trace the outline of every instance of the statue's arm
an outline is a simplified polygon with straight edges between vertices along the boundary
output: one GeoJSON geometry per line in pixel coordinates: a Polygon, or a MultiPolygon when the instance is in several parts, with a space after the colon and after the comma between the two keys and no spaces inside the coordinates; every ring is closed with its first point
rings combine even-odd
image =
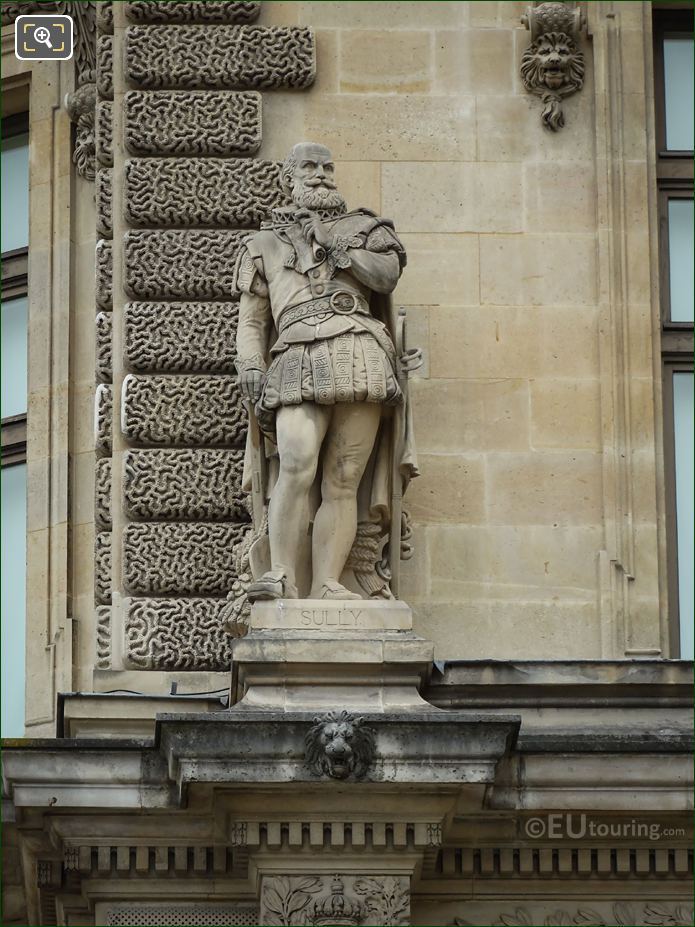
{"type": "Polygon", "coordinates": [[[397,256],[394,252],[380,254],[360,249],[349,249],[348,254],[350,258],[350,272],[361,282],[375,292],[386,294],[391,293],[395,288],[400,276],[400,264],[397,256]]]}
{"type": "Polygon", "coordinates": [[[261,393],[263,375],[266,369],[266,358],[272,317],[267,285],[262,272],[262,260],[258,256],[255,261],[244,246],[241,251],[235,270],[234,288],[240,293],[239,316],[236,341],[236,365],[239,376],[238,383],[243,395],[253,402],[257,401],[261,393]]]}
{"type": "Polygon", "coordinates": [[[333,253],[330,258],[338,269],[346,269],[371,290],[383,294],[391,293],[395,288],[406,262],[405,250],[389,223],[385,224],[383,220],[376,220],[373,227],[352,239],[336,238],[333,243],[333,253]]]}
{"type": "Polygon", "coordinates": [[[237,355],[237,368],[241,374],[242,370],[254,369],[264,371],[266,367],[265,359],[267,352],[271,318],[270,306],[268,297],[252,293],[242,292],[239,309],[239,318],[236,341],[237,355]]]}

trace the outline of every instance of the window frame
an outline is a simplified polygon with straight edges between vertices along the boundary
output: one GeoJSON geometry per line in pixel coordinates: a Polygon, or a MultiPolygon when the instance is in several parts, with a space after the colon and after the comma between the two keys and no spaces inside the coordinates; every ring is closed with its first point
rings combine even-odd
{"type": "MultiPolygon", "coordinates": [[[[2,272],[1,277],[1,298],[3,303],[21,297],[28,298],[29,248],[24,247],[4,252],[0,256],[2,272]]],[[[27,412],[13,416],[3,417],[1,421],[0,466],[5,467],[26,463],[27,433],[27,412]]],[[[26,111],[2,118],[2,140],[29,133],[29,113],[26,111]]]]}
{"type": "Polygon", "coordinates": [[[693,150],[670,150],[666,149],[666,91],[663,43],[666,38],[679,36],[693,37],[693,10],[691,4],[674,4],[653,4],[653,45],[655,100],[655,125],[659,266],[659,296],[663,407],[663,439],[667,566],[667,584],[669,607],[669,634],[670,656],[675,659],[681,656],[680,632],[679,579],[673,374],[682,372],[693,373],[693,322],[671,320],[668,201],[672,199],[694,199],[693,166],[693,150]]]}

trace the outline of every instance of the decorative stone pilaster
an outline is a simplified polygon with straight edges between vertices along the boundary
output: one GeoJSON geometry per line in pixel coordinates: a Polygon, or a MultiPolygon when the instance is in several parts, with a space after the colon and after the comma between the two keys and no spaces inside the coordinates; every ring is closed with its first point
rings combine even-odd
{"type": "Polygon", "coordinates": [[[527,91],[540,97],[544,105],[541,117],[544,126],[555,132],[564,126],[563,99],[580,90],[584,81],[584,57],[579,46],[580,31],[585,27],[585,20],[580,9],[572,3],[554,2],[545,2],[528,8],[521,20],[531,32],[532,43],[523,53],[520,70],[522,82],[527,91]]]}
{"type": "Polygon", "coordinates": [[[262,141],[262,90],[308,88],[315,76],[315,44],[309,28],[254,26],[261,4],[231,0],[196,2],[97,4],[96,99],[97,301],[98,543],[98,665],[113,669],[226,671],[231,664],[231,644],[223,611],[227,594],[238,585],[240,555],[235,551],[248,531],[249,513],[241,486],[246,418],[235,382],[234,362],[238,306],[233,287],[233,271],[240,242],[284,199],[277,162],[253,158],[262,141]],[[117,429],[111,442],[108,401],[112,400],[117,429]],[[114,577],[107,584],[107,569],[113,564],[114,577]]]}

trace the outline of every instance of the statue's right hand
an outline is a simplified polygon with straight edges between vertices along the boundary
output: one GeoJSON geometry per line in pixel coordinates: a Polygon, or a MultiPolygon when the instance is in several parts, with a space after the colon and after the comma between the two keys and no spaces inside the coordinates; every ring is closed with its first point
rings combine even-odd
{"type": "Polygon", "coordinates": [[[250,369],[242,372],[239,376],[238,384],[243,396],[254,403],[257,402],[260,397],[263,379],[263,375],[261,371],[256,369],[250,369]]]}

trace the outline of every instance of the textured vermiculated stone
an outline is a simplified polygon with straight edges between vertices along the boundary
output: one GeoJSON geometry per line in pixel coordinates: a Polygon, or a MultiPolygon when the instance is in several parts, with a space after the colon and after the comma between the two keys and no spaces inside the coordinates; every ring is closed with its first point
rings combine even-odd
{"type": "Polygon", "coordinates": [[[187,446],[206,445],[239,446],[245,441],[246,413],[233,376],[142,376],[129,374],[123,384],[121,419],[124,436],[133,444],[187,446]]]}
{"type": "Polygon", "coordinates": [[[101,239],[96,243],[96,279],[95,290],[97,309],[104,311],[112,311],[112,298],[113,258],[112,241],[101,239]]]}
{"type": "Polygon", "coordinates": [[[110,669],[111,665],[111,608],[108,606],[99,606],[95,609],[96,627],[96,665],[98,669],[110,669]]]}
{"type": "Polygon", "coordinates": [[[97,50],[97,86],[98,92],[101,97],[109,100],[113,99],[113,37],[109,35],[102,35],[97,38],[96,48],[97,50]]]}
{"type": "Polygon", "coordinates": [[[106,239],[111,239],[113,234],[112,217],[112,169],[101,169],[96,171],[95,191],[97,217],[96,217],[97,231],[98,235],[106,239]]]}
{"type": "Polygon", "coordinates": [[[112,527],[112,513],[111,509],[112,487],[112,463],[111,458],[96,459],[95,476],[95,525],[98,531],[110,531],[112,527]]]}
{"type": "Polygon", "coordinates": [[[241,490],[244,452],[239,450],[201,449],[163,450],[129,450],[125,456],[123,470],[123,496],[126,514],[130,519],[144,521],[157,520],[180,521],[190,520],[213,521],[224,519],[248,522],[247,494],[241,490]]]}
{"type": "Polygon", "coordinates": [[[94,578],[95,600],[97,604],[106,605],[111,603],[112,572],[111,532],[96,532],[95,537],[95,563],[94,578]]]}
{"type": "Polygon", "coordinates": [[[234,268],[241,243],[248,233],[243,231],[217,230],[172,230],[130,231],[124,237],[124,283],[127,294],[133,299],[150,300],[180,299],[184,300],[209,299],[229,299],[233,294],[234,268]]]}
{"type": "Polygon", "coordinates": [[[95,372],[97,381],[108,383],[112,382],[112,313],[99,312],[96,318],[95,347],[96,345],[95,372]]]}
{"type": "Polygon", "coordinates": [[[192,155],[196,156],[246,154],[255,152],[261,144],[261,94],[254,92],[239,93],[224,91],[158,91],[152,92],[130,91],[124,97],[124,137],[127,150],[134,155],[192,155]]]}
{"type": "Polygon", "coordinates": [[[235,343],[238,315],[238,304],[233,302],[173,303],[148,303],[138,302],[126,304],[124,312],[124,360],[127,367],[134,372],[201,372],[234,373],[235,343]]]}
{"type": "Polygon", "coordinates": [[[220,615],[224,603],[224,599],[196,598],[176,598],[172,599],[134,598],[126,601],[124,657],[126,664],[138,669],[228,671],[231,665],[231,638],[220,615]]]}
{"type": "Polygon", "coordinates": [[[125,216],[130,225],[147,227],[220,226],[258,227],[274,207],[285,203],[286,199],[280,187],[280,163],[271,161],[200,158],[138,158],[127,161],[125,175],[125,216]]]}
{"type": "Polygon", "coordinates": [[[113,162],[112,103],[107,101],[102,101],[97,103],[96,109],[95,130],[96,155],[98,164],[102,167],[113,167],[113,162]]]}
{"type": "Polygon", "coordinates": [[[112,0],[99,0],[96,4],[96,21],[98,29],[103,33],[108,34],[113,34],[113,5],[112,0]]]}
{"type": "Polygon", "coordinates": [[[126,3],[126,14],[130,21],[156,23],[246,23],[254,21],[260,13],[260,2],[248,0],[206,0],[202,3],[197,0],[170,0],[164,3],[159,0],[132,0],[126,3]]]}
{"type": "Polygon", "coordinates": [[[215,25],[187,26],[162,25],[158,26],[132,26],[127,29],[125,41],[125,64],[126,78],[133,86],[145,89],[206,89],[211,88],[244,89],[301,88],[309,87],[315,78],[315,46],[313,32],[307,27],[270,27],[215,25]]]}
{"type": "Polygon", "coordinates": [[[123,583],[127,592],[134,595],[195,595],[224,596],[230,591],[236,578],[233,551],[234,545],[240,541],[248,527],[244,524],[200,523],[131,523],[125,529],[123,535],[123,583]]]}
{"type": "Polygon", "coordinates": [[[100,456],[107,456],[111,454],[112,444],[113,408],[112,386],[102,384],[97,387],[95,394],[95,449],[100,456]]]}

